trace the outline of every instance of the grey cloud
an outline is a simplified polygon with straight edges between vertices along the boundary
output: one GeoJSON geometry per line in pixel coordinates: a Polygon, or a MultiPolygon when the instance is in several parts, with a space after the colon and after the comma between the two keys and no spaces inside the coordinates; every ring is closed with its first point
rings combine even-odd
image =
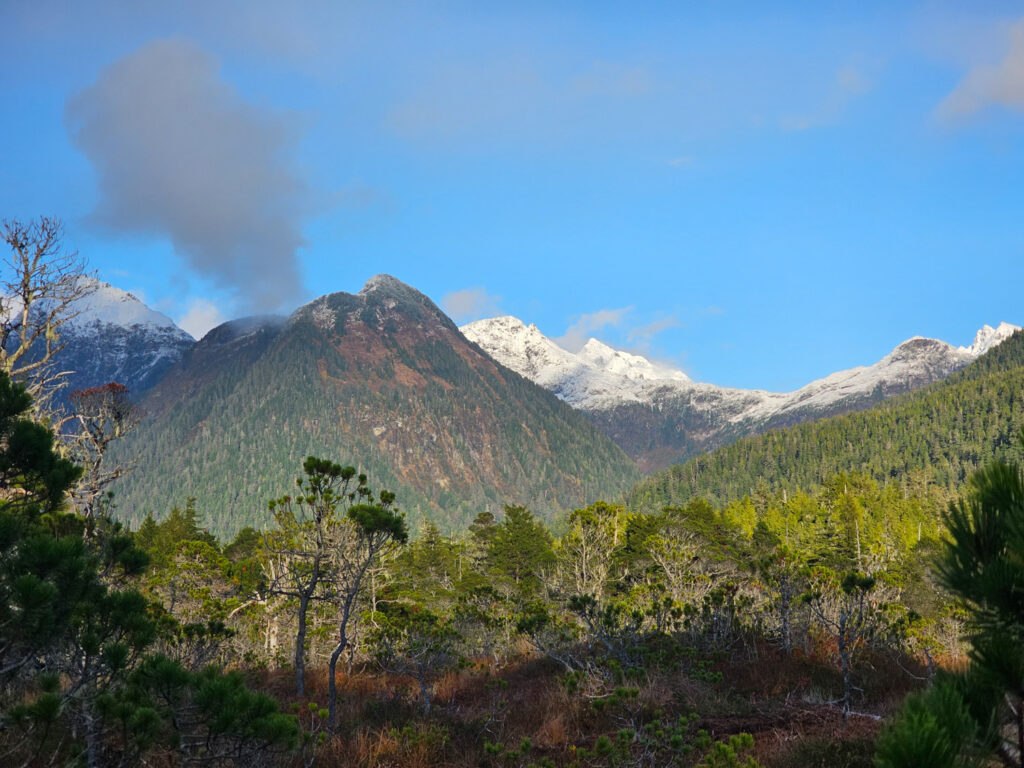
{"type": "Polygon", "coordinates": [[[90,219],[113,231],[166,236],[190,268],[220,287],[234,290],[243,308],[250,311],[275,309],[302,296],[296,251],[305,244],[300,226],[313,207],[312,193],[292,165],[292,154],[300,136],[297,117],[247,104],[235,88],[219,77],[217,60],[196,46],[180,39],[151,42],[102,71],[96,82],[71,98],[66,105],[66,125],[74,143],[92,163],[98,175],[100,199],[90,219]]]}

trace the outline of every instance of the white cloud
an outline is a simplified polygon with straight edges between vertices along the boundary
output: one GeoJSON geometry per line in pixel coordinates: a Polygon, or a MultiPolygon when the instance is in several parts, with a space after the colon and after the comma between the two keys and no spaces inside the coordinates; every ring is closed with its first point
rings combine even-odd
{"type": "Polygon", "coordinates": [[[665,88],[645,67],[599,61],[573,67],[568,72],[544,58],[514,56],[445,65],[424,70],[423,77],[387,112],[386,127],[405,140],[458,141],[530,140],[548,143],[570,141],[581,135],[620,131],[626,125],[629,136],[641,124],[645,131],[660,123],[653,117],[664,105],[658,97],[665,88]]]}
{"type": "Polygon", "coordinates": [[[489,294],[483,287],[474,287],[448,293],[441,300],[442,307],[445,311],[457,324],[461,324],[485,317],[491,317],[501,314],[500,306],[501,296],[489,294]]]}
{"type": "Polygon", "coordinates": [[[672,328],[682,327],[683,323],[673,316],[669,316],[632,329],[627,333],[627,338],[630,343],[640,342],[644,343],[648,342],[656,336],[661,333],[672,328]]]}
{"type": "Polygon", "coordinates": [[[1009,43],[1005,56],[995,65],[977,65],[971,69],[936,109],[940,117],[948,119],[968,116],[992,105],[997,105],[1024,110],[1024,18],[1010,26],[1008,31],[1009,43]]]}
{"type": "Polygon", "coordinates": [[[837,122],[851,101],[855,98],[872,89],[873,83],[863,71],[852,66],[844,66],[836,72],[828,91],[823,100],[813,109],[806,113],[784,116],[781,121],[781,127],[787,131],[801,131],[833,124],[837,122]]]}
{"type": "Polygon", "coordinates": [[[656,87],[652,75],[645,67],[624,65],[616,62],[596,61],[589,71],[575,78],[571,83],[572,89],[581,94],[611,96],[630,96],[643,95],[653,91],[656,87]]]}
{"type": "Polygon", "coordinates": [[[177,325],[195,338],[200,339],[211,329],[224,322],[226,318],[215,304],[207,299],[198,298],[193,300],[185,314],[176,320],[177,325]]]}
{"type": "Polygon", "coordinates": [[[595,312],[579,315],[568,328],[563,336],[552,339],[564,349],[573,352],[579,351],[594,332],[606,327],[616,327],[621,325],[625,317],[634,308],[626,307],[617,309],[602,309],[595,312]]]}

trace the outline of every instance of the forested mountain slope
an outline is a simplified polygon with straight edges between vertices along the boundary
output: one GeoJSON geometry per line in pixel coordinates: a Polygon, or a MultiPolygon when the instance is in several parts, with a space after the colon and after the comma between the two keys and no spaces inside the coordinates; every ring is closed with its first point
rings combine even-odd
{"type": "Polygon", "coordinates": [[[951,489],[958,488],[975,468],[1015,450],[1016,437],[1024,425],[1024,332],[1020,331],[963,370],[925,389],[891,399],[869,410],[773,431],[740,440],[641,481],[626,497],[630,505],[647,509],[680,504],[696,495],[722,502],[763,490],[813,488],[837,472],[862,471],[883,482],[896,481],[910,485],[929,483],[951,489]]]}
{"type": "Polygon", "coordinates": [[[118,447],[117,459],[135,462],[131,472],[116,489],[117,515],[137,521],[150,510],[158,517],[193,495],[212,532],[228,536],[243,525],[264,523],[266,500],[290,491],[303,458],[311,453],[356,466],[369,474],[372,487],[393,490],[412,523],[425,516],[447,527],[463,527],[480,511],[507,503],[523,503],[545,516],[601,498],[616,497],[640,477],[633,463],[583,416],[551,394],[482,354],[431,301],[390,276],[372,278],[359,294],[331,293],[299,309],[288,319],[263,318],[227,323],[206,335],[141,403],[151,416],[118,447]]]}

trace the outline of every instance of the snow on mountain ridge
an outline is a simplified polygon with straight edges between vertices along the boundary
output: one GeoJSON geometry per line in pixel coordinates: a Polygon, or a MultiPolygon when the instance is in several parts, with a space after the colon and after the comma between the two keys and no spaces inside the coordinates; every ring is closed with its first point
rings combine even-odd
{"type": "Polygon", "coordinates": [[[577,357],[597,367],[633,380],[665,380],[683,382],[691,382],[690,378],[683,372],[653,363],[642,356],[615,349],[591,337],[577,354],[577,357]]]}
{"type": "Polygon", "coordinates": [[[61,369],[68,371],[67,386],[62,392],[61,397],[74,390],[97,386],[113,381],[126,385],[133,394],[139,394],[151,386],[195,344],[195,340],[165,315],[149,308],[133,295],[92,277],[78,278],[92,291],[69,307],[71,316],[59,331],[63,347],[57,354],[57,363],[61,369]]]}
{"type": "Polygon", "coordinates": [[[1019,327],[1003,321],[995,329],[986,324],[978,330],[971,346],[966,348],[960,346],[959,350],[966,352],[975,358],[983,354],[993,347],[997,346],[1011,336],[1019,327]]]}
{"type": "Polygon", "coordinates": [[[600,370],[580,357],[562,348],[542,334],[534,324],[527,325],[512,315],[468,323],[460,329],[464,335],[493,357],[526,378],[556,393],[559,397],[572,405],[577,405],[595,396],[592,387],[600,389],[602,376],[600,370]]]}
{"type": "Polygon", "coordinates": [[[684,372],[653,364],[642,356],[616,350],[593,338],[576,354],[563,349],[542,334],[535,325],[527,326],[515,317],[507,316],[474,322],[462,327],[462,332],[500,362],[551,391],[576,408],[593,411],[608,410],[625,403],[660,405],[673,401],[707,412],[717,411],[728,423],[761,422],[805,411],[824,412],[858,400],[906,391],[948,376],[1010,336],[1018,327],[1004,322],[994,329],[987,325],[978,331],[972,346],[956,348],[939,340],[914,337],[898,345],[891,353],[874,364],[835,372],[790,393],[735,389],[693,382],[684,372]]]}
{"type": "Polygon", "coordinates": [[[614,349],[595,339],[590,339],[578,353],[569,352],[541,333],[535,324],[527,325],[513,315],[472,322],[460,328],[464,335],[504,365],[552,392],[571,405],[587,410],[609,408],[621,403],[650,403],[657,399],[657,393],[716,390],[741,393],[745,397],[749,394],[742,390],[729,390],[692,382],[685,373],[652,363],[644,357],[614,349]]]}
{"type": "Polygon", "coordinates": [[[75,316],[68,322],[72,325],[79,327],[97,324],[104,325],[109,324],[127,328],[137,325],[176,331],[181,334],[188,335],[177,326],[171,318],[150,308],[132,294],[92,277],[81,277],[79,283],[92,289],[89,294],[75,303],[74,308],[75,316]]]}

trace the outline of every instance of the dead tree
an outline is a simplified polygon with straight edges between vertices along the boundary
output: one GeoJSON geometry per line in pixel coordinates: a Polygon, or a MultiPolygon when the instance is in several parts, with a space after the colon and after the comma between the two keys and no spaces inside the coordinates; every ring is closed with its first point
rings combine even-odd
{"type": "Polygon", "coordinates": [[[49,416],[52,397],[68,373],[57,368],[55,357],[64,345],[59,330],[80,311],[80,301],[95,291],[95,281],[88,280],[84,262],[75,251],[65,250],[63,224],[56,218],[42,217],[33,221],[4,220],[0,225],[0,235],[11,251],[0,268],[0,368],[16,380],[23,382],[33,398],[37,416],[41,419],[49,416]]]}
{"type": "Polygon", "coordinates": [[[73,456],[84,471],[82,478],[72,494],[73,502],[80,513],[91,521],[101,509],[105,488],[124,474],[126,467],[122,464],[103,466],[110,443],[121,438],[137,425],[141,418],[141,409],[129,399],[129,388],[121,384],[111,382],[102,386],[73,391],[69,396],[79,430],[70,436],[73,456]]]}

